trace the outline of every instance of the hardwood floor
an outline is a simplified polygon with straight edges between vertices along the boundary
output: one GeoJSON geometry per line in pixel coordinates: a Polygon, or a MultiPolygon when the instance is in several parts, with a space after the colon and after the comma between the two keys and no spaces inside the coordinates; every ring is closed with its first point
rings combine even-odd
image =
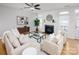
{"type": "Polygon", "coordinates": [[[75,39],[77,40],[73,39],[68,39],[63,49],[62,54],[63,55],[79,55],[79,40],[75,39]]]}
{"type": "Polygon", "coordinates": [[[6,55],[6,51],[5,46],[2,42],[0,38],[0,55],[6,55]]]}
{"type": "MultiPolygon", "coordinates": [[[[62,53],[62,55],[79,55],[79,40],[70,39],[69,38],[64,46],[62,53]]],[[[0,55],[6,55],[6,52],[5,47],[1,40],[0,41],[0,55]]]]}

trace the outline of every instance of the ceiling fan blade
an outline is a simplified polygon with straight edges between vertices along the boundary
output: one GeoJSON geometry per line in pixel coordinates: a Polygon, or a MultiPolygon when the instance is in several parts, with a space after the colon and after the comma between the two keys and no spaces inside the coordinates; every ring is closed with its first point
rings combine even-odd
{"type": "Polygon", "coordinates": [[[33,7],[37,7],[41,5],[39,4],[38,4],[33,7]]]}
{"type": "Polygon", "coordinates": [[[25,8],[20,8],[20,10],[26,9],[27,8],[31,8],[29,7],[23,7],[25,8]]]}
{"type": "Polygon", "coordinates": [[[24,7],[24,9],[27,8],[31,8],[29,7],[24,7]]]}
{"type": "Polygon", "coordinates": [[[40,10],[40,8],[36,8],[34,9],[40,10]]]}
{"type": "Polygon", "coordinates": [[[31,5],[27,3],[24,3],[27,5],[31,7],[31,5]]]}

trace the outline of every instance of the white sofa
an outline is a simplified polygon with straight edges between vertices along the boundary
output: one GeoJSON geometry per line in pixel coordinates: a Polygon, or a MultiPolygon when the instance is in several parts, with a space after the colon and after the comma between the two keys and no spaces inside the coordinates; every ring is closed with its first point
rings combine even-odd
{"type": "Polygon", "coordinates": [[[52,38],[48,38],[44,40],[43,43],[41,44],[41,49],[51,55],[60,55],[62,51],[63,48],[63,46],[65,44],[66,40],[64,40],[64,36],[60,34],[57,35],[55,36],[53,35],[52,35],[52,38]],[[65,41],[65,42],[64,42],[65,41]]]}
{"type": "MultiPolygon", "coordinates": [[[[7,31],[4,35],[3,37],[3,42],[4,42],[6,49],[8,55],[21,55],[24,49],[28,47],[33,47],[37,49],[38,52],[40,48],[39,47],[38,45],[36,45],[37,44],[30,41],[25,43],[23,45],[18,44],[18,42],[16,40],[19,40],[11,32],[11,31],[7,31]],[[14,43],[15,46],[15,43],[17,43],[16,45],[16,48],[13,45],[11,41],[12,39],[9,38],[13,38],[13,40],[15,40],[13,43],[14,43]],[[10,34],[9,33],[10,33],[10,34]],[[12,35],[11,35],[12,34],[12,35]],[[16,40],[15,39],[16,39],[16,40]]],[[[27,40],[27,37],[26,40],[27,40]]]]}

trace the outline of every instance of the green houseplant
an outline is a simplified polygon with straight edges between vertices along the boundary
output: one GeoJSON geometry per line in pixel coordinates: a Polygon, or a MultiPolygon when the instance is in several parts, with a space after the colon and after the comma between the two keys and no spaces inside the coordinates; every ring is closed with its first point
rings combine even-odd
{"type": "Polygon", "coordinates": [[[38,28],[40,21],[37,17],[34,21],[34,23],[36,27],[36,32],[38,32],[38,28]]]}

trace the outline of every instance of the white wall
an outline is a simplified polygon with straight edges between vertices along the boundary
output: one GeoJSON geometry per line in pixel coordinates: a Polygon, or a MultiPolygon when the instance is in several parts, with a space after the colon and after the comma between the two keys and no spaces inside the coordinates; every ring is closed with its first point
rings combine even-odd
{"type": "Polygon", "coordinates": [[[31,27],[32,30],[34,26],[32,22],[33,22],[33,20],[36,15],[37,14],[35,14],[32,12],[22,11],[18,11],[20,10],[9,7],[1,5],[0,6],[0,36],[2,36],[4,32],[11,29],[12,28],[13,28],[17,27],[16,16],[24,16],[28,17],[28,19],[30,23],[29,24],[31,27]]]}
{"type": "Polygon", "coordinates": [[[0,6],[0,34],[1,36],[4,32],[5,31],[12,29],[11,28],[16,26],[16,17],[17,11],[11,8],[3,6],[0,6]]]}
{"type": "MultiPolygon", "coordinates": [[[[51,14],[52,14],[56,22],[55,24],[56,28],[55,26],[55,31],[56,33],[59,29],[59,18],[58,20],[59,16],[58,13],[64,11],[69,11],[70,12],[69,15],[69,28],[68,26],[69,30],[68,28],[68,33],[67,37],[72,38],[76,38],[75,31],[76,33],[75,29],[76,30],[75,28],[76,22],[74,11],[75,9],[79,9],[79,7],[76,7],[72,8],[67,8],[55,10],[53,10],[45,12],[38,14],[42,16],[43,20],[46,19],[46,15],[51,14]]],[[[42,27],[41,26],[41,28],[42,28],[42,27]]]]}
{"type": "MultiPolygon", "coordinates": [[[[32,12],[28,12],[25,10],[23,11],[9,7],[0,5],[0,36],[6,31],[11,29],[12,28],[13,28],[17,27],[16,16],[24,16],[28,17],[29,24],[31,31],[34,31],[35,30],[34,23],[35,22],[33,22],[36,16],[36,14],[32,12]]],[[[40,17],[38,18],[41,18],[42,22],[40,25],[40,30],[44,31],[44,23],[43,25],[45,18],[46,20],[46,15],[50,14],[54,16],[53,17],[56,23],[55,24],[55,31],[56,33],[59,29],[59,26],[57,25],[59,25],[58,12],[67,10],[68,11],[70,12],[69,16],[70,16],[69,20],[69,24],[68,37],[73,37],[74,39],[75,35],[75,26],[76,22],[74,14],[74,9],[75,9],[79,8],[79,7],[75,8],[69,8],[56,10],[48,11],[40,13],[39,14],[40,17]]]]}
{"type": "Polygon", "coordinates": [[[37,14],[31,11],[23,10],[19,10],[18,13],[19,16],[24,16],[28,17],[28,22],[30,29],[30,31],[34,31],[35,29],[34,23],[34,19],[38,16],[35,15],[37,14]]]}
{"type": "Polygon", "coordinates": [[[54,25],[55,27],[54,28],[54,32],[57,32],[57,26],[59,26],[55,23],[49,22],[46,21],[46,17],[48,14],[52,15],[54,20],[55,20],[56,23],[57,21],[57,13],[56,15],[57,11],[50,11],[52,12],[48,11],[47,12],[39,13],[39,16],[41,16],[42,22],[42,26],[40,26],[41,29],[44,33],[45,31],[45,24],[50,24],[54,25]],[[44,22],[45,19],[45,23],[44,22]]]}

